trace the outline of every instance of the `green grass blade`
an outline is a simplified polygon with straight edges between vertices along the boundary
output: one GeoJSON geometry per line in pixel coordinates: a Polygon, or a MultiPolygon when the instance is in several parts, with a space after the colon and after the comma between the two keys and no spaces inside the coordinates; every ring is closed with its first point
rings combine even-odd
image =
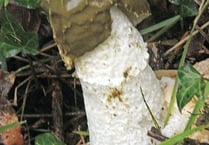
{"type": "Polygon", "coordinates": [[[180,17],[178,20],[174,21],[168,25],[167,25],[164,27],[150,38],[150,39],[147,40],[147,42],[151,42],[155,40],[159,37],[166,32],[177,23],[180,19],[180,17]]]}
{"type": "Polygon", "coordinates": [[[171,18],[165,20],[159,23],[149,27],[141,30],[140,32],[143,36],[144,35],[151,32],[155,31],[169,25],[174,24],[172,23],[176,22],[180,20],[180,15],[176,15],[178,16],[175,16],[171,18]]]}
{"type": "Polygon", "coordinates": [[[205,99],[209,94],[209,81],[207,82],[206,83],[204,94],[205,99]]]}
{"type": "Polygon", "coordinates": [[[191,117],[190,117],[188,122],[187,123],[186,128],[185,126],[185,131],[191,128],[198,115],[200,114],[202,108],[204,107],[205,103],[205,99],[208,97],[209,93],[209,83],[208,81],[205,85],[205,88],[203,94],[204,92],[204,96],[201,96],[199,97],[194,109],[191,115],[191,117]]]}
{"type": "Polygon", "coordinates": [[[35,145],[66,145],[53,133],[45,133],[41,134],[35,137],[35,145]]]}
{"type": "Polygon", "coordinates": [[[22,121],[20,122],[16,122],[10,123],[0,127],[0,133],[1,133],[9,129],[23,124],[27,122],[26,121],[22,121]]]}
{"type": "Polygon", "coordinates": [[[166,126],[168,122],[171,115],[171,113],[173,109],[173,107],[176,101],[176,97],[178,89],[179,78],[177,76],[176,78],[173,90],[171,98],[169,104],[167,112],[165,119],[164,125],[166,126]]]}
{"type": "Polygon", "coordinates": [[[72,132],[78,135],[87,136],[89,136],[89,132],[87,131],[74,131],[72,132]]]}
{"type": "Polygon", "coordinates": [[[209,127],[209,124],[205,125],[199,126],[190,130],[184,131],[184,132],[173,137],[165,141],[160,143],[160,145],[175,145],[173,144],[177,143],[181,141],[188,136],[196,132],[204,129],[209,127]]]}
{"type": "Polygon", "coordinates": [[[184,130],[186,131],[190,129],[192,126],[198,115],[200,114],[201,108],[203,108],[204,104],[204,97],[202,96],[200,97],[199,97],[194,109],[190,117],[184,130]]]}

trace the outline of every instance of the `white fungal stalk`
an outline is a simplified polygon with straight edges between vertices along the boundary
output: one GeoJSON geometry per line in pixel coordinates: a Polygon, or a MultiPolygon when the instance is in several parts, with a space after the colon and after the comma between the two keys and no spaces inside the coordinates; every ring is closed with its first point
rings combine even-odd
{"type": "Polygon", "coordinates": [[[109,38],[99,45],[93,50],[76,59],[75,64],[76,72],[81,82],[84,98],[90,136],[90,145],[145,145],[154,144],[150,137],[147,136],[147,132],[154,124],[144,102],[140,89],[140,86],[142,88],[146,101],[160,125],[164,119],[161,119],[163,103],[163,99],[159,83],[149,65],[148,64],[148,55],[146,45],[143,40],[142,37],[129,20],[119,9],[112,7],[110,11],[112,20],[111,34],[109,38]]]}
{"type": "MultiPolygon", "coordinates": [[[[148,64],[148,55],[146,45],[137,29],[132,24],[136,24],[151,14],[147,0],[66,0],[62,1],[48,0],[43,2],[43,6],[48,7],[49,13],[49,18],[53,31],[54,38],[58,45],[59,51],[67,69],[71,69],[74,62],[77,74],[80,79],[83,91],[91,145],[152,145],[157,143],[148,136],[147,132],[154,124],[146,106],[142,95],[141,88],[146,101],[149,106],[152,113],[162,128],[163,135],[170,137],[178,133],[182,132],[185,127],[186,123],[192,112],[192,107],[185,107],[181,115],[176,105],[173,109],[169,122],[165,127],[162,125],[164,120],[163,114],[166,114],[162,109],[167,110],[173,86],[174,80],[168,81],[165,78],[161,80],[161,89],[153,71],[148,64]],[[164,96],[160,93],[162,88],[164,96]]],[[[207,135],[203,137],[209,139],[207,135]]]]}

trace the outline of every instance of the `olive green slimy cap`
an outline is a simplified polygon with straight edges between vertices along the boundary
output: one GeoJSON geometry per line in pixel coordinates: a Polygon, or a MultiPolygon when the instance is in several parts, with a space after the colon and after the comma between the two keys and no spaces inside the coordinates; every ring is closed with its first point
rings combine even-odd
{"type": "Polygon", "coordinates": [[[101,43],[109,37],[111,30],[111,24],[112,22],[109,10],[114,5],[121,9],[130,19],[133,23],[135,25],[150,15],[150,11],[148,3],[146,0],[48,0],[43,3],[45,8],[49,9],[49,17],[50,21],[53,31],[54,38],[57,43],[59,50],[61,56],[66,66],[69,70],[72,66],[74,58],[83,55],[84,53],[93,49],[99,44],[101,43]]]}

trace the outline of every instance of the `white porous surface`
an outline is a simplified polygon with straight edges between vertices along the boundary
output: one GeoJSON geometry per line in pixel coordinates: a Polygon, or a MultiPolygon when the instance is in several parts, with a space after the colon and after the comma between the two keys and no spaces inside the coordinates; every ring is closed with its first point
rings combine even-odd
{"type": "Polygon", "coordinates": [[[75,60],[75,66],[77,75],[80,79],[83,91],[86,112],[90,137],[90,145],[151,145],[156,143],[147,135],[147,131],[154,125],[145,105],[140,90],[140,86],[142,89],[146,100],[153,114],[161,125],[164,119],[161,119],[163,103],[163,99],[159,83],[147,62],[148,56],[146,45],[138,31],[134,28],[129,20],[121,11],[114,7],[110,10],[113,21],[111,36],[104,42],[98,46],[92,51],[87,53],[75,60]]]}
{"type": "MultiPolygon", "coordinates": [[[[174,107],[172,110],[171,115],[168,122],[166,126],[162,128],[162,134],[168,137],[171,137],[180,133],[185,129],[187,122],[191,114],[193,106],[189,105],[186,105],[182,111],[182,113],[181,114],[177,106],[177,105],[176,101],[174,107]]],[[[172,94],[173,86],[174,88],[175,79],[168,77],[163,77],[160,83],[162,87],[164,99],[165,101],[165,109],[167,110],[170,100],[172,94]]]]}

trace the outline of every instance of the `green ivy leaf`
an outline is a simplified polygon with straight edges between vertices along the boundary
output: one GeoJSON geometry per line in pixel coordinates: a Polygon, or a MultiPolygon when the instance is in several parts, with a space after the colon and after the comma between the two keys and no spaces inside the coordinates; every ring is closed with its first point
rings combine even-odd
{"type": "Polygon", "coordinates": [[[51,133],[46,133],[39,135],[35,137],[35,145],[66,145],[64,143],[53,134],[51,133]]]}
{"type": "Polygon", "coordinates": [[[194,0],[180,0],[180,15],[183,17],[196,16],[198,12],[198,11],[195,4],[194,0]]]}
{"type": "Polygon", "coordinates": [[[169,0],[169,2],[176,5],[180,5],[180,13],[181,17],[185,17],[196,16],[198,12],[197,8],[196,7],[194,0],[169,0]]]}
{"type": "Polygon", "coordinates": [[[179,68],[178,72],[179,82],[179,88],[177,94],[177,104],[180,111],[181,111],[186,104],[195,96],[199,97],[204,95],[205,83],[204,79],[202,77],[199,73],[199,72],[195,70],[192,66],[193,65],[188,64],[183,67],[179,68]]]}
{"type": "Polygon", "coordinates": [[[5,58],[8,58],[14,56],[20,52],[21,52],[21,48],[17,45],[15,41],[14,42],[12,38],[12,40],[5,37],[1,37],[0,42],[0,51],[1,55],[5,58]]]}
{"type": "Polygon", "coordinates": [[[40,7],[41,1],[42,0],[15,0],[16,2],[25,7],[29,9],[34,9],[40,7]]]}
{"type": "Polygon", "coordinates": [[[21,33],[19,36],[21,40],[22,44],[21,46],[22,50],[23,53],[28,54],[36,55],[38,52],[37,47],[38,49],[38,37],[37,33],[31,32],[27,32],[25,33],[21,33]]]}
{"type": "Polygon", "coordinates": [[[178,76],[180,79],[180,83],[184,85],[184,86],[188,86],[193,82],[196,80],[202,79],[202,77],[200,73],[191,65],[189,64],[184,65],[186,66],[181,67],[178,71],[178,76]]]}
{"type": "Polygon", "coordinates": [[[0,32],[0,53],[2,56],[3,57],[7,58],[15,55],[21,52],[34,55],[38,53],[38,49],[37,51],[38,45],[38,36],[36,33],[30,32],[25,32],[22,26],[17,23],[9,14],[7,11],[4,11],[2,16],[0,19],[0,25],[1,23],[0,32]]]}

